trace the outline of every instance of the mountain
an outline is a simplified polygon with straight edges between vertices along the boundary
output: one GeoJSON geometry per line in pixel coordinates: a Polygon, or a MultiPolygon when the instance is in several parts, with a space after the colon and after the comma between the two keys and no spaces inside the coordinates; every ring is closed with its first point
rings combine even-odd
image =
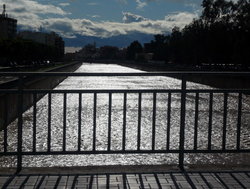
{"type": "Polygon", "coordinates": [[[116,46],[120,48],[129,46],[131,42],[137,40],[142,44],[149,42],[154,39],[154,35],[142,33],[136,32],[138,33],[133,33],[125,35],[120,35],[107,38],[96,37],[92,36],[85,36],[77,35],[76,38],[64,38],[66,48],[67,47],[82,47],[88,44],[91,44],[96,43],[96,46],[99,47],[107,45],[110,46],[116,46]]]}

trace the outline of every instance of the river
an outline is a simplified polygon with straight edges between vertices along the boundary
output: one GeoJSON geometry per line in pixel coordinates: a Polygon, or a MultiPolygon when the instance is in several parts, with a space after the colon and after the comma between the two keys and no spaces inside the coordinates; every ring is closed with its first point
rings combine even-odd
{"type": "MultiPolygon", "coordinates": [[[[23,160],[23,165],[27,167],[54,166],[79,166],[102,165],[130,165],[153,164],[178,164],[178,154],[134,154],[120,155],[115,155],[82,155],[38,156],[25,156],[23,160]]],[[[168,77],[158,76],[152,77],[68,77],[54,89],[180,89],[181,85],[180,80],[168,77]]],[[[58,151],[62,150],[63,136],[63,94],[52,94],[51,119],[51,150],[58,151]]],[[[109,98],[108,94],[98,94],[97,99],[96,126],[97,124],[96,137],[96,150],[106,150],[108,142],[108,102],[109,98]]],[[[78,94],[67,94],[66,145],[66,150],[77,150],[78,138],[78,94]]],[[[122,150],[123,102],[123,94],[112,94],[111,141],[111,150],[122,150]]],[[[93,124],[93,94],[82,94],[82,115],[81,150],[92,150],[93,124]]],[[[155,149],[166,149],[167,133],[168,94],[157,94],[156,113],[156,128],[155,149]]],[[[127,94],[127,114],[126,119],[127,123],[126,134],[126,149],[137,150],[138,108],[138,94],[127,94]]],[[[143,93],[142,98],[141,141],[141,149],[152,149],[152,125],[153,95],[143,93]]],[[[248,163],[249,159],[247,155],[240,154],[236,155],[229,154],[223,155],[219,154],[201,155],[186,154],[185,157],[185,163],[190,164],[199,163],[204,164],[208,163],[231,164],[248,163]]],[[[36,147],[38,151],[47,151],[48,107],[48,95],[45,95],[42,99],[37,102],[37,140],[36,147]]],[[[214,94],[212,128],[212,149],[221,149],[222,141],[223,115],[223,100],[224,96],[221,94],[214,94]]],[[[200,94],[199,103],[198,136],[197,145],[197,149],[206,149],[208,144],[207,140],[208,130],[209,94],[200,94]]],[[[237,110],[238,98],[237,94],[229,94],[228,103],[227,132],[226,149],[236,149],[237,110]]],[[[170,149],[177,149],[179,145],[180,105],[180,94],[175,93],[171,97],[170,149]]],[[[192,149],[194,144],[195,97],[195,94],[187,94],[186,103],[186,114],[185,149],[192,149]]],[[[140,72],[142,71],[113,64],[92,64],[85,63],[75,72],[140,72]]],[[[249,131],[250,115],[249,98],[243,94],[242,117],[242,132],[241,147],[247,149],[250,147],[250,136],[249,131]]],[[[23,114],[23,151],[32,151],[33,119],[33,109],[31,108],[23,114]]],[[[8,126],[8,151],[16,151],[17,137],[17,121],[15,121],[8,126]]],[[[16,163],[16,158],[12,157],[1,157],[0,162],[1,166],[13,167],[16,163]]],[[[195,83],[188,82],[187,87],[192,89],[211,88],[211,87],[195,83]]],[[[3,131],[0,134],[0,141],[3,140],[3,131]]],[[[0,149],[3,152],[3,146],[1,142],[0,149]]]]}

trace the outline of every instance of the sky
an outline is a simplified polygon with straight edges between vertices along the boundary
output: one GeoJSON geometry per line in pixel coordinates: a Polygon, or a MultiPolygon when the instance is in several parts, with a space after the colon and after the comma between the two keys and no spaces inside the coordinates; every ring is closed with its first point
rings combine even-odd
{"type": "Polygon", "coordinates": [[[6,4],[7,12],[11,18],[12,16],[18,20],[18,25],[21,30],[32,30],[36,31],[42,28],[43,30],[56,32],[65,38],[76,38],[78,35],[83,36],[92,36],[104,38],[120,35],[125,35],[135,32],[139,32],[149,34],[163,34],[171,31],[174,26],[182,28],[200,15],[201,11],[201,4],[202,0],[0,0],[0,4],[6,4]]]}

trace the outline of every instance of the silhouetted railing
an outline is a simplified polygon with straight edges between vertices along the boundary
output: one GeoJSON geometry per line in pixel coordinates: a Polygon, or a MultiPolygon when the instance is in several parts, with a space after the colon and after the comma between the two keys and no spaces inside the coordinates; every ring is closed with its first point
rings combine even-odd
{"type": "MultiPolygon", "coordinates": [[[[242,147],[242,103],[243,95],[250,93],[249,89],[187,89],[186,75],[197,74],[217,75],[222,73],[205,73],[186,72],[180,73],[176,72],[148,73],[142,73],[0,73],[4,76],[14,76],[19,77],[19,84],[17,89],[0,89],[0,95],[16,94],[18,99],[18,114],[17,121],[18,129],[16,149],[8,149],[8,129],[4,127],[0,151],[0,156],[17,156],[17,169],[20,171],[22,167],[22,156],[37,155],[98,154],[134,154],[145,153],[149,154],[162,153],[174,153],[179,154],[179,166],[183,169],[184,161],[184,155],[188,153],[250,153],[250,147],[242,147]],[[88,89],[57,89],[53,90],[47,89],[25,89],[24,78],[28,76],[42,76],[53,77],[57,76],[90,77],[90,76],[101,77],[106,76],[111,77],[118,76],[116,77],[145,76],[149,77],[158,76],[173,76],[181,78],[181,84],[179,89],[100,89],[96,90],[88,89]],[[62,107],[62,135],[61,150],[54,150],[51,145],[53,136],[51,126],[53,112],[52,103],[52,95],[61,94],[63,103],[62,107]],[[42,94],[47,94],[47,110],[46,117],[47,121],[46,136],[46,149],[37,149],[37,130],[38,124],[37,120],[38,98],[42,94]],[[68,102],[67,97],[72,94],[75,95],[78,106],[75,112],[77,115],[77,124],[76,149],[67,149],[67,130],[73,126],[67,124],[68,114],[68,102]],[[31,95],[33,101],[32,114],[32,145],[25,150],[23,146],[23,130],[24,98],[27,94],[31,95]],[[106,104],[107,114],[107,134],[102,149],[97,147],[97,141],[98,129],[97,118],[99,95],[106,95],[108,100],[106,104]],[[212,146],[213,134],[214,95],[221,94],[223,98],[223,108],[220,114],[222,114],[222,140],[221,145],[212,146]],[[128,113],[128,94],[136,94],[136,107],[133,111],[137,112],[135,120],[137,126],[136,137],[136,141],[132,149],[127,149],[128,137],[128,127],[127,123],[128,113]],[[85,99],[83,99],[83,94],[90,94],[92,105],[92,123],[88,126],[92,128],[92,135],[88,141],[88,150],[82,147],[84,129],[83,125],[82,104],[85,99]],[[142,135],[142,131],[146,125],[142,123],[143,103],[143,94],[151,95],[152,107],[152,120],[150,123],[151,134],[150,144],[146,147],[141,144],[144,139],[142,135]],[[117,94],[121,95],[120,100],[122,121],[121,128],[121,142],[116,149],[113,147],[112,132],[114,131],[112,118],[113,114],[113,96],[117,94]],[[206,95],[206,99],[208,106],[207,117],[208,123],[202,126],[207,128],[206,137],[202,136],[202,140],[206,142],[205,148],[199,148],[199,120],[204,119],[199,116],[200,111],[199,108],[201,95],[206,95]],[[163,116],[165,120],[164,128],[166,139],[159,147],[155,144],[159,136],[157,121],[157,116],[164,113],[158,110],[157,103],[161,94],[164,94],[166,98],[166,111],[163,116]],[[228,125],[229,97],[233,94],[236,100],[235,117],[235,125],[232,130],[235,132],[235,138],[230,142],[236,144],[228,149],[227,144],[228,125]],[[173,98],[174,96],[179,98],[180,103],[177,105],[179,113],[178,138],[178,145],[174,148],[170,145],[172,137],[171,132],[173,125],[171,124],[173,107],[173,98]],[[187,100],[187,95],[192,95],[194,98],[194,109],[193,107],[194,118],[193,133],[191,137],[186,135],[187,128],[185,128],[187,120],[186,110],[187,100]],[[192,141],[192,145],[186,146],[188,136],[192,141]]],[[[249,73],[223,73],[225,75],[249,75],[249,73]]],[[[6,111],[4,121],[9,113],[6,111]]],[[[7,109],[8,101],[4,101],[7,109]]],[[[249,135],[249,132],[243,135],[249,135]]]]}

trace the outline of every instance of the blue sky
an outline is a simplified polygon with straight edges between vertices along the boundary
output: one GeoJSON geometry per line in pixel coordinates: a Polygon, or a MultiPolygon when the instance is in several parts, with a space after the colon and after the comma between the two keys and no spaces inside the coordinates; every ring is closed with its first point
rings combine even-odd
{"type": "MultiPolygon", "coordinates": [[[[72,13],[71,18],[88,18],[96,21],[103,20],[115,21],[119,22],[122,21],[122,12],[130,12],[134,14],[140,15],[154,20],[163,18],[167,15],[175,12],[186,11],[193,12],[194,8],[190,5],[195,5],[193,4],[188,4],[183,1],[168,1],[164,0],[154,1],[140,1],[136,2],[135,0],[126,1],[118,0],[102,0],[88,1],[78,0],[68,1],[63,1],[65,4],[65,10],[72,13]]],[[[196,4],[201,4],[197,0],[196,4]]],[[[53,3],[56,4],[56,2],[53,3]]]]}
{"type": "Polygon", "coordinates": [[[54,31],[67,38],[75,38],[78,36],[94,36],[104,38],[113,36],[131,34],[129,33],[138,32],[149,34],[163,34],[171,31],[173,27],[177,26],[181,28],[199,16],[201,9],[200,5],[203,0],[91,0],[93,1],[87,0],[0,0],[0,4],[6,4],[7,8],[7,13],[18,20],[18,24],[22,30],[37,30],[42,26],[43,29],[47,31],[54,31]]]}
{"type": "Polygon", "coordinates": [[[71,13],[70,18],[88,18],[94,21],[106,20],[111,21],[118,21],[116,22],[122,21],[122,12],[130,12],[134,14],[140,15],[154,20],[159,19],[163,19],[166,15],[178,12],[193,12],[200,8],[201,0],[93,0],[95,1],[87,0],[60,0],[62,1],[56,0],[38,0],[36,1],[42,4],[52,4],[60,7],[67,12],[71,13]]]}

